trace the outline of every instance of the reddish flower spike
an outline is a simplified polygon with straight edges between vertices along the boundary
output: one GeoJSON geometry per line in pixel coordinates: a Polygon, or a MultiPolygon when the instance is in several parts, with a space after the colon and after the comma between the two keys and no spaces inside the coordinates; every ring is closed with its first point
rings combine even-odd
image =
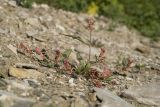
{"type": "Polygon", "coordinates": [[[61,54],[59,50],[56,50],[55,53],[56,53],[55,58],[55,63],[58,64],[60,56],[60,54],[61,54]]]}
{"type": "Polygon", "coordinates": [[[43,54],[42,53],[40,48],[36,47],[35,50],[35,52],[39,55],[43,54]]]}
{"type": "Polygon", "coordinates": [[[93,79],[92,82],[95,87],[101,88],[102,87],[102,83],[98,80],[97,79],[93,79]]]}
{"type": "Polygon", "coordinates": [[[66,71],[69,71],[68,74],[72,74],[72,68],[69,62],[67,62],[69,61],[65,59],[64,62],[64,66],[66,71]]]}
{"type": "Polygon", "coordinates": [[[88,29],[91,31],[94,29],[93,26],[95,22],[92,18],[89,18],[88,21],[88,29]]]}
{"type": "Polygon", "coordinates": [[[101,78],[107,78],[111,76],[111,71],[109,69],[105,68],[103,72],[101,74],[101,78]]]}

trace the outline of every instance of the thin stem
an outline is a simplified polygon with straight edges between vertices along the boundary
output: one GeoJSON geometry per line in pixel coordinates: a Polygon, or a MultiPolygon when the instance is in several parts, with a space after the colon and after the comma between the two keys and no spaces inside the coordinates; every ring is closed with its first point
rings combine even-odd
{"type": "Polygon", "coordinates": [[[92,37],[91,39],[92,33],[91,29],[90,32],[90,36],[89,43],[90,41],[89,46],[89,61],[90,63],[91,51],[91,41],[92,37]]]}

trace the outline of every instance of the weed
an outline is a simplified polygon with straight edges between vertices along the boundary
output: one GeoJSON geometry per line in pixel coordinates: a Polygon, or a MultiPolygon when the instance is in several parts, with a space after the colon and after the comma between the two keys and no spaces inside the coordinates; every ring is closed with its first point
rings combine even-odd
{"type": "Polygon", "coordinates": [[[73,73],[73,69],[71,65],[67,59],[65,59],[64,62],[64,68],[66,72],[67,70],[67,74],[72,74],[73,73]]]}
{"type": "Polygon", "coordinates": [[[123,71],[128,71],[129,69],[130,67],[131,69],[131,63],[132,65],[133,61],[129,56],[127,57],[124,56],[124,58],[121,54],[119,57],[118,55],[118,58],[116,66],[117,70],[120,70],[120,72],[123,71]]]}
{"type": "Polygon", "coordinates": [[[93,29],[94,31],[94,26],[93,28],[95,21],[91,18],[89,18],[87,22],[88,22],[88,26],[87,27],[89,31],[89,43],[90,41],[89,46],[89,57],[88,62],[90,62],[91,52],[91,48],[92,34],[93,29]]]}
{"type": "Polygon", "coordinates": [[[60,50],[56,49],[58,50],[55,50],[55,56],[54,61],[55,59],[55,64],[58,65],[58,61],[59,63],[61,53],[60,50]]]}
{"type": "Polygon", "coordinates": [[[102,63],[106,62],[105,61],[106,56],[105,58],[105,52],[106,52],[105,48],[101,48],[101,50],[99,56],[94,56],[96,57],[96,61],[102,63]]]}
{"type": "Polygon", "coordinates": [[[84,61],[80,61],[80,64],[75,68],[75,72],[78,74],[83,75],[87,74],[89,71],[91,66],[90,63],[84,61]]]}

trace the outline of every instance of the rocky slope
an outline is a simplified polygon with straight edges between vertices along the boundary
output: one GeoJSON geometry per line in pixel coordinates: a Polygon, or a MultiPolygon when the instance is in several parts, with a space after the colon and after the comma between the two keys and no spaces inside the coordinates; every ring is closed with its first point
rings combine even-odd
{"type": "MultiPolygon", "coordinates": [[[[96,88],[84,77],[79,75],[75,77],[61,72],[54,67],[50,68],[40,65],[39,62],[30,56],[25,54],[18,50],[20,46],[28,52],[27,47],[35,48],[37,47],[46,50],[48,55],[51,59],[54,59],[56,49],[63,51],[67,49],[72,49],[74,51],[69,60],[73,63],[77,63],[77,58],[75,53],[79,51],[83,58],[84,59],[88,58],[88,47],[86,44],[90,34],[86,28],[87,24],[87,20],[90,16],[83,14],[77,14],[51,8],[46,5],[33,5],[32,9],[23,8],[16,5],[15,1],[9,0],[1,0],[0,3],[0,107],[160,107],[160,53],[160,42],[152,42],[147,38],[141,36],[138,32],[128,29],[125,25],[116,24],[107,18],[101,17],[95,17],[95,29],[93,32],[91,58],[93,59],[95,55],[98,55],[100,51],[100,47],[104,47],[106,50],[106,61],[108,68],[110,68],[113,73],[111,80],[103,81],[105,87],[101,88],[96,88]],[[134,61],[127,72],[116,68],[120,61],[129,57],[134,61]],[[79,39],[74,38],[81,38],[86,42],[84,43],[79,39]],[[21,45],[25,43],[25,47],[21,45]]],[[[120,63],[119,67],[123,67],[124,65],[120,63]]]]}

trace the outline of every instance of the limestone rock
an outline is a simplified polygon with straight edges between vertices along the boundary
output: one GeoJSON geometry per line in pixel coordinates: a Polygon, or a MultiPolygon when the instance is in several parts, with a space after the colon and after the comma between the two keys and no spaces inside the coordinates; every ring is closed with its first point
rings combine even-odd
{"type": "Polygon", "coordinates": [[[10,67],[9,71],[9,75],[19,78],[28,78],[37,79],[42,77],[43,75],[43,74],[37,71],[38,70],[28,69],[22,69],[11,67],[10,67]]]}
{"type": "Polygon", "coordinates": [[[154,82],[156,83],[151,83],[147,84],[137,87],[131,87],[130,89],[126,90],[123,92],[122,91],[122,96],[123,96],[129,99],[135,100],[137,102],[150,106],[157,106],[159,107],[160,105],[160,82],[154,82]]]}
{"type": "Polygon", "coordinates": [[[35,102],[35,100],[31,98],[24,98],[16,96],[15,94],[0,90],[0,106],[3,107],[31,107],[31,104],[32,106],[35,102]]]}
{"type": "Polygon", "coordinates": [[[25,21],[26,24],[29,24],[33,26],[39,27],[40,25],[39,20],[36,18],[27,18],[25,21]]]}
{"type": "Polygon", "coordinates": [[[94,88],[94,90],[96,93],[97,97],[101,100],[102,100],[102,102],[101,107],[134,107],[132,105],[128,103],[124,100],[110,92],[110,91],[106,89],[94,88]]]}

